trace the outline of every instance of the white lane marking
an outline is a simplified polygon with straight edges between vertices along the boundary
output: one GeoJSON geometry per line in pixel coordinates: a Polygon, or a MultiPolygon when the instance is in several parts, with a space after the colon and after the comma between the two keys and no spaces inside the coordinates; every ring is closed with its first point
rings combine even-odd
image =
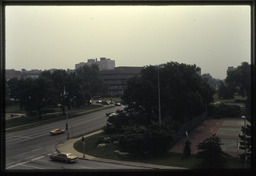
{"type": "Polygon", "coordinates": [[[31,161],[39,160],[40,159],[46,156],[41,156],[36,158],[31,159],[31,161]]]}
{"type": "Polygon", "coordinates": [[[39,156],[41,157],[34,158],[28,161],[19,163],[16,164],[8,167],[5,169],[8,169],[22,165],[26,164],[32,161],[38,160],[44,157],[45,156],[39,156]]]}
{"type": "Polygon", "coordinates": [[[23,164],[23,166],[29,167],[37,169],[44,169],[39,167],[29,165],[23,164]]]}

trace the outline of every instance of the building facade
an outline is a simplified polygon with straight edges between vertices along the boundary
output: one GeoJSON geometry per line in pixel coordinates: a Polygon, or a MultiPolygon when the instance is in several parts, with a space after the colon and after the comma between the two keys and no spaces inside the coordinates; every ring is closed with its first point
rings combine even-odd
{"type": "Polygon", "coordinates": [[[118,97],[122,96],[124,91],[126,88],[127,84],[127,80],[132,77],[140,74],[143,67],[117,67],[112,70],[104,70],[100,71],[100,76],[103,80],[105,84],[109,86],[108,92],[107,92],[102,96],[113,97],[118,97]]]}
{"type": "Polygon", "coordinates": [[[86,63],[84,62],[80,62],[80,63],[75,65],[75,69],[77,69],[85,65],[85,64],[89,66],[94,65],[92,64],[97,64],[99,68],[100,72],[102,70],[114,70],[115,66],[115,61],[108,58],[102,57],[101,57],[99,61],[98,61],[97,57],[96,59],[88,59],[86,63]]]}

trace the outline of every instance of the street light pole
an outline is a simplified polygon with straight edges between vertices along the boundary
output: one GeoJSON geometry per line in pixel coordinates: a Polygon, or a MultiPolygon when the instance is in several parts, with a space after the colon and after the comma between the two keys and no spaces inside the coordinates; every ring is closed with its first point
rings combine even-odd
{"type": "Polygon", "coordinates": [[[161,111],[160,98],[160,86],[159,73],[159,64],[158,66],[158,98],[159,112],[159,126],[161,129],[161,111]]]}
{"type": "Polygon", "coordinates": [[[246,118],[247,117],[243,116],[240,118],[244,119],[244,145],[245,159],[245,170],[247,167],[247,152],[246,139],[246,118]]]}
{"type": "Polygon", "coordinates": [[[68,121],[68,106],[67,109],[67,117],[66,115],[67,119],[66,126],[67,136],[67,140],[69,140],[69,134],[68,121]]]}

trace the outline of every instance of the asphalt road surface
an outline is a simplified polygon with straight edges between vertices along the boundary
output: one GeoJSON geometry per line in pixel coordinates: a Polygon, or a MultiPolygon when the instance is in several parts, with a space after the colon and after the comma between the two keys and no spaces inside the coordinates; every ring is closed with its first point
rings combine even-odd
{"type": "MultiPolygon", "coordinates": [[[[67,135],[63,134],[52,136],[50,136],[49,131],[53,129],[58,128],[65,129],[67,120],[60,120],[60,121],[24,130],[16,132],[6,133],[6,164],[6,170],[15,170],[32,169],[30,170],[39,169],[46,169],[44,170],[59,169],[134,169],[138,167],[136,167],[113,164],[84,160],[80,160],[76,163],[72,164],[68,164],[59,162],[55,162],[51,161],[49,155],[54,152],[56,152],[55,145],[62,141],[67,139],[67,135]]],[[[114,107],[111,109],[107,109],[92,113],[73,118],[68,119],[70,135],[70,137],[75,136],[89,132],[100,128],[106,125],[107,119],[108,117],[104,114],[109,111],[116,111],[114,110],[124,108],[122,107],[114,107]]]]}

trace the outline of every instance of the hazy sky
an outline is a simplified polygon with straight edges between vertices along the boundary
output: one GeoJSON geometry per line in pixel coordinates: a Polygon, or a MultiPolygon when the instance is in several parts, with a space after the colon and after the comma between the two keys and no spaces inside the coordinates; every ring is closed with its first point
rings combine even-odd
{"type": "Polygon", "coordinates": [[[236,67],[244,61],[250,63],[250,6],[65,6],[6,6],[6,69],[13,69],[20,70],[24,68],[28,70],[33,69],[41,69],[41,70],[54,68],[63,69],[74,69],[76,64],[80,62],[87,62],[87,59],[105,57],[115,60],[116,66],[142,66],[160,64],[172,61],[189,64],[195,64],[200,67],[203,73],[209,73],[215,78],[225,79],[227,67],[232,66],[236,67]]]}

